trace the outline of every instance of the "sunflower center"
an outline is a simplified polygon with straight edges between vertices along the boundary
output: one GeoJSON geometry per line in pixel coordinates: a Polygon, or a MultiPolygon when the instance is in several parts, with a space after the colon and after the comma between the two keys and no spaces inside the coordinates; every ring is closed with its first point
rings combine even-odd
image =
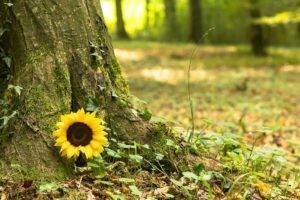
{"type": "Polygon", "coordinates": [[[74,123],[68,128],[67,133],[67,140],[74,146],[85,146],[89,144],[92,139],[92,129],[88,126],[86,124],[79,122],[75,122],[77,123],[74,123]]]}

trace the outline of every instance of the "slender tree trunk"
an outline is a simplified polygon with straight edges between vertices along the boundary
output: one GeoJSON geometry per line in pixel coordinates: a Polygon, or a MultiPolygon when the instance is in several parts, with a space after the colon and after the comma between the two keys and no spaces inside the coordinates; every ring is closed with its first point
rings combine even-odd
{"type": "MultiPolygon", "coordinates": [[[[297,34],[296,35],[298,39],[299,45],[300,43],[300,22],[298,22],[297,25],[297,34]]],[[[298,8],[300,8],[300,0],[297,5],[298,8]]]]}
{"type": "Polygon", "coordinates": [[[201,42],[202,34],[202,11],[201,0],[189,0],[189,4],[190,22],[190,27],[189,40],[193,41],[193,42],[197,43],[201,42]]]}
{"type": "Polygon", "coordinates": [[[298,39],[300,42],[300,23],[298,23],[297,26],[297,31],[298,39]]]}
{"type": "Polygon", "coordinates": [[[261,13],[258,4],[258,0],[250,0],[251,4],[250,5],[250,16],[252,21],[250,27],[250,40],[252,48],[252,52],[256,55],[258,56],[262,56],[266,55],[265,42],[263,34],[263,29],[262,25],[254,23],[255,20],[261,17],[261,13]]]}
{"type": "Polygon", "coordinates": [[[121,39],[129,39],[129,36],[125,28],[124,18],[123,17],[122,4],[122,0],[115,0],[116,8],[117,24],[117,28],[116,33],[117,31],[117,37],[121,39]]]}
{"type": "Polygon", "coordinates": [[[145,0],[145,29],[148,30],[150,26],[150,14],[149,16],[150,12],[149,14],[150,10],[149,6],[150,4],[150,0],[145,0]]]}
{"type": "Polygon", "coordinates": [[[176,10],[176,0],[164,0],[165,14],[165,37],[169,40],[173,40],[177,38],[177,35],[178,31],[176,31],[177,27],[176,10]]]}
{"type": "Polygon", "coordinates": [[[19,113],[4,130],[0,130],[0,177],[6,176],[23,177],[35,179],[42,178],[61,178],[70,175],[70,164],[61,159],[53,145],[53,140],[51,134],[60,115],[81,108],[87,108],[92,103],[99,108],[113,134],[116,134],[118,138],[129,140],[145,141],[149,143],[157,137],[157,128],[139,115],[134,114],[127,85],[122,76],[120,67],[116,60],[106,26],[104,22],[99,0],[67,0],[61,1],[23,0],[14,2],[12,7],[8,8],[8,12],[4,12],[3,6],[0,14],[5,13],[10,25],[5,44],[0,43],[4,51],[12,57],[11,84],[23,87],[21,96],[13,101],[14,107],[19,113]]]}

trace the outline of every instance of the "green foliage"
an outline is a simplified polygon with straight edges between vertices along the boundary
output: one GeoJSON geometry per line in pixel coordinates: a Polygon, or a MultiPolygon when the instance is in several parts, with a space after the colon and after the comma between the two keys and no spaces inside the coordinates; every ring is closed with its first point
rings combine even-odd
{"type": "Polygon", "coordinates": [[[300,23],[300,8],[298,8],[293,11],[286,11],[280,12],[274,15],[275,16],[263,17],[255,21],[255,23],[262,24],[270,25],[272,26],[286,24],[291,24],[295,23],[296,24],[300,23]]]}
{"type": "MultiPolygon", "coordinates": [[[[188,152],[193,155],[192,159],[194,163],[187,164],[186,169],[169,175],[168,180],[172,187],[177,188],[168,193],[179,199],[177,191],[187,199],[196,199],[196,193],[203,193],[202,199],[216,198],[220,197],[230,199],[245,199],[253,197],[268,199],[284,198],[291,199],[298,199],[300,176],[298,164],[300,148],[297,139],[289,140],[293,138],[298,138],[298,131],[296,127],[298,105],[293,101],[298,98],[299,84],[295,81],[299,75],[297,66],[300,62],[298,56],[300,52],[298,48],[270,48],[270,56],[263,58],[253,58],[244,46],[204,46],[199,48],[199,53],[194,57],[191,76],[192,96],[195,103],[195,119],[196,131],[190,144],[186,139],[181,143],[171,140],[166,140],[163,144],[172,151],[188,152]],[[276,146],[275,142],[277,138],[285,143],[285,149],[276,146]]],[[[147,100],[152,112],[167,117],[161,121],[159,117],[152,116],[151,121],[158,123],[166,123],[167,119],[173,119],[176,126],[183,126],[187,129],[179,129],[179,134],[188,137],[191,125],[189,121],[186,86],[186,66],[190,58],[190,53],[194,46],[181,44],[159,44],[155,42],[117,42],[116,46],[127,52],[133,53],[137,51],[142,58],[140,60],[131,62],[119,55],[122,63],[129,78],[131,89],[139,97],[147,100]]],[[[156,152],[154,157],[162,163],[168,158],[165,152],[156,152]]],[[[156,171],[160,172],[157,168],[151,167],[156,171]]],[[[136,184],[139,189],[143,188],[136,184]]]]}
{"type": "MultiPolygon", "coordinates": [[[[176,14],[178,27],[175,32],[177,34],[164,37],[166,26],[164,22],[165,13],[164,12],[164,4],[162,0],[151,0],[149,4],[149,12],[148,14],[149,22],[147,26],[146,21],[145,1],[135,0],[123,0],[123,4],[124,16],[126,27],[132,38],[156,40],[172,39],[176,38],[180,41],[187,41],[189,33],[189,13],[188,0],[176,0],[176,14]]],[[[205,39],[207,43],[221,44],[226,43],[248,43],[248,31],[251,20],[249,16],[249,1],[231,0],[202,0],[202,7],[203,27],[204,32],[214,27],[214,31],[211,31],[205,39]]],[[[270,0],[261,0],[257,3],[262,13],[263,16],[272,16],[286,10],[295,10],[298,2],[297,0],[276,1],[270,0]]],[[[285,35],[282,34],[282,29],[278,28],[274,28],[271,30],[266,29],[264,32],[272,43],[277,44],[294,44],[298,41],[297,38],[295,26],[287,25],[285,35]],[[287,33],[289,37],[285,37],[287,33]]],[[[104,14],[109,30],[113,33],[115,32],[116,18],[114,6],[114,2],[110,0],[104,0],[102,3],[104,14]]],[[[265,18],[263,19],[268,23],[273,23],[279,19],[280,23],[287,20],[283,15],[271,21],[271,19],[265,18]]],[[[291,18],[297,15],[297,11],[286,13],[284,15],[289,15],[289,21],[297,21],[291,18]]]]}
{"type": "Polygon", "coordinates": [[[38,189],[39,192],[49,192],[54,191],[62,187],[60,184],[53,182],[43,182],[39,184],[38,189]]]}
{"type": "MultiPolygon", "coordinates": [[[[10,120],[16,116],[18,112],[15,109],[14,101],[17,101],[20,95],[23,88],[19,86],[10,85],[9,84],[6,93],[6,95],[1,99],[0,100],[0,131],[5,128],[8,124],[10,120]]],[[[4,136],[2,135],[1,137],[0,135],[0,139],[4,136]]]]}
{"type": "Polygon", "coordinates": [[[142,194],[142,192],[134,185],[130,185],[129,187],[133,195],[134,194],[136,196],[140,197],[142,194]]]}
{"type": "MultiPolygon", "coordinates": [[[[227,132],[233,128],[230,126],[220,133],[212,132],[194,136],[191,143],[186,142],[185,151],[189,151],[193,148],[193,154],[197,154],[200,158],[194,161],[194,166],[188,166],[193,170],[180,172],[167,177],[178,192],[189,198],[194,196],[199,187],[204,186],[204,192],[208,198],[213,199],[217,193],[216,188],[222,191],[225,196],[229,198],[248,198],[255,193],[264,198],[271,199],[277,197],[293,196],[293,191],[299,188],[300,176],[300,168],[291,162],[291,154],[282,149],[273,147],[258,147],[253,144],[245,142],[241,133],[233,133],[227,132]],[[211,165],[210,160],[218,164],[211,165]]],[[[96,179],[98,183],[109,185],[114,184],[106,181],[110,173],[114,173],[118,166],[121,161],[123,169],[138,169],[143,171],[144,164],[149,164],[149,161],[145,162],[143,157],[138,153],[144,149],[149,149],[149,145],[142,145],[135,142],[128,144],[124,143],[112,138],[110,148],[107,148],[103,157],[99,157],[88,163],[88,168],[96,179]]],[[[127,186],[133,196],[141,197],[143,193],[135,183],[135,179],[126,176],[118,178],[118,182],[127,186]]],[[[107,193],[114,199],[124,199],[126,195],[116,189],[107,193]]],[[[159,173],[161,169],[155,167],[165,156],[160,153],[156,153],[156,161],[152,163],[153,170],[159,173]]],[[[181,149],[175,140],[166,139],[165,145],[172,149],[177,150],[181,149]]],[[[167,193],[167,197],[173,197],[177,194],[167,193]]],[[[216,122],[206,120],[206,122],[211,124],[216,122]]]]}

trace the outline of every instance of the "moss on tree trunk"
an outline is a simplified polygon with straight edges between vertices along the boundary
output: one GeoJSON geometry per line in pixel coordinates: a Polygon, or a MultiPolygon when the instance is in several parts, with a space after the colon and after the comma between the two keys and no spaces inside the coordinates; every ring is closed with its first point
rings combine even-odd
{"type": "Polygon", "coordinates": [[[104,22],[99,0],[69,0],[61,1],[51,0],[47,1],[41,0],[24,0],[22,1],[13,1],[13,6],[10,7],[6,17],[11,21],[5,47],[5,51],[13,57],[10,83],[24,88],[19,99],[14,102],[19,114],[1,134],[8,136],[0,143],[0,173],[2,177],[6,176],[18,178],[23,177],[37,179],[45,179],[62,178],[72,175],[71,164],[59,157],[57,150],[53,146],[54,142],[51,135],[55,124],[61,114],[76,110],[80,108],[87,108],[90,102],[95,102],[109,127],[121,139],[151,142],[160,132],[158,128],[133,113],[128,87],[121,74],[120,67],[115,57],[109,36],[104,22]]]}

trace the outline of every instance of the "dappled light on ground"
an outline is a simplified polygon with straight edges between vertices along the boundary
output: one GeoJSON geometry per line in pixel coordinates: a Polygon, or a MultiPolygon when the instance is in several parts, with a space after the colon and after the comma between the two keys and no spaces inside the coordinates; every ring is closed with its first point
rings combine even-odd
{"type": "Polygon", "coordinates": [[[115,49],[115,53],[118,57],[120,59],[124,61],[129,61],[133,62],[136,61],[140,61],[144,59],[145,58],[145,54],[142,53],[144,52],[138,51],[129,51],[121,49],[115,49]]]}
{"type": "MultiPolygon", "coordinates": [[[[159,68],[156,68],[152,69],[144,69],[140,71],[140,75],[141,75],[146,78],[152,79],[156,81],[169,83],[170,84],[176,84],[183,81],[187,79],[187,69],[186,71],[177,69],[167,69],[159,68]]],[[[191,81],[204,80],[214,80],[215,78],[213,74],[209,75],[206,70],[197,69],[199,70],[192,70],[191,73],[191,81]]]]}
{"type": "Polygon", "coordinates": [[[285,72],[293,72],[300,73],[300,65],[283,65],[280,69],[280,71],[285,72]]]}
{"type": "MultiPolygon", "coordinates": [[[[218,131],[228,128],[238,132],[244,132],[245,140],[253,138],[252,134],[259,138],[258,143],[262,145],[267,144],[286,148],[290,150],[300,152],[299,143],[300,133],[298,129],[300,125],[298,118],[300,111],[299,101],[300,87],[299,79],[300,75],[299,64],[299,49],[270,49],[271,55],[267,57],[255,57],[248,53],[244,46],[230,47],[203,46],[198,49],[192,61],[191,68],[191,89],[195,112],[194,120],[197,130],[218,131]]],[[[148,106],[154,115],[164,116],[179,126],[183,126],[187,129],[191,128],[191,124],[187,88],[187,74],[190,57],[195,46],[189,45],[180,45],[137,42],[126,47],[126,43],[116,43],[117,49],[116,54],[123,67],[123,71],[128,78],[132,93],[142,99],[147,101],[148,106]]]]}

